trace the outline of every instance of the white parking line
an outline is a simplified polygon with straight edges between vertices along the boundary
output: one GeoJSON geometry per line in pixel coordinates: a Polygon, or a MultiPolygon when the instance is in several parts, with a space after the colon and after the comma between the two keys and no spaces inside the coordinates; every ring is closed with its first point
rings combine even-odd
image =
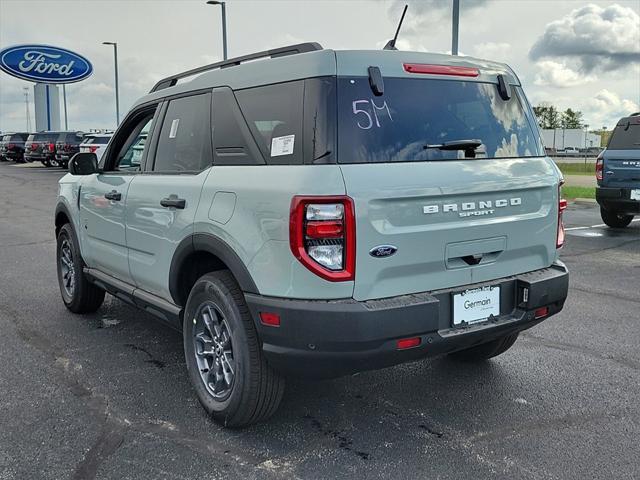
{"type": "MultiPolygon", "coordinates": [[[[596,224],[598,225],[587,226],[575,227],[565,228],[565,231],[571,231],[587,229],[594,228],[606,227],[606,224],[596,224]]],[[[640,222],[640,219],[636,219],[632,220],[632,223],[636,222],[640,222]]]]}

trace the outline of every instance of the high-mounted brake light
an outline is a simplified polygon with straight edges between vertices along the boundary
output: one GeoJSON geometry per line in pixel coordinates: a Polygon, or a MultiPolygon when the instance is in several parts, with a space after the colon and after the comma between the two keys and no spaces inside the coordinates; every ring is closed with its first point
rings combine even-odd
{"type": "Polygon", "coordinates": [[[603,155],[601,152],[596,159],[595,172],[596,180],[598,181],[602,181],[603,179],[603,168],[604,164],[603,155]]]}
{"type": "Polygon", "coordinates": [[[479,77],[479,71],[477,68],[469,67],[445,65],[416,64],[414,63],[404,63],[403,66],[405,71],[409,73],[425,74],[444,75],[472,77],[479,77]]]}
{"type": "Polygon", "coordinates": [[[567,208],[568,204],[566,200],[561,197],[562,193],[561,188],[564,182],[563,180],[558,187],[558,212],[557,235],[556,248],[561,248],[565,241],[565,230],[563,222],[563,213],[567,208]]]}
{"type": "Polygon", "coordinates": [[[292,253],[305,267],[317,275],[329,281],[344,281],[353,280],[355,275],[355,220],[353,200],[347,196],[296,196],[292,199],[290,215],[290,245],[292,253]]]}

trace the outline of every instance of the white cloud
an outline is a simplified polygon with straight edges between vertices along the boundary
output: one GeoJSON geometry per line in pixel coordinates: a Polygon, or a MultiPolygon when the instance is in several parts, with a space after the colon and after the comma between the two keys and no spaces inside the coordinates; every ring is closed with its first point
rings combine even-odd
{"type": "Polygon", "coordinates": [[[561,63],[550,60],[536,62],[537,73],[534,80],[534,84],[540,86],[551,86],[559,88],[568,88],[592,82],[596,80],[594,76],[578,72],[572,69],[564,63],[561,63]]]}
{"type": "Polygon", "coordinates": [[[594,96],[583,101],[581,106],[585,119],[590,122],[593,128],[598,128],[602,126],[612,127],[622,117],[630,115],[632,113],[640,111],[640,105],[631,99],[623,98],[617,94],[607,89],[602,89],[594,96]]]}
{"type": "Polygon", "coordinates": [[[477,43],[473,48],[474,56],[498,62],[507,62],[507,59],[510,58],[512,52],[512,48],[511,44],[504,42],[500,42],[496,43],[492,42],[477,43]]]}
{"type": "Polygon", "coordinates": [[[583,71],[592,71],[598,69],[616,69],[640,62],[640,15],[632,8],[614,4],[603,8],[593,3],[572,11],[559,20],[554,21],[548,24],[543,34],[535,43],[530,51],[530,57],[535,60],[543,58],[556,58],[567,57],[577,59],[583,71]]]}

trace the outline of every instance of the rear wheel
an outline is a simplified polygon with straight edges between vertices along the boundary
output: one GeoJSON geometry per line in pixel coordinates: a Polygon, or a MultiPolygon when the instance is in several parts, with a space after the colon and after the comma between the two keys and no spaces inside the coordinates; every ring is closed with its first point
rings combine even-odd
{"type": "Polygon", "coordinates": [[[41,160],[41,162],[44,166],[48,168],[49,167],[51,167],[51,164],[49,160],[47,159],[43,159],[45,160],[41,160]]]}
{"type": "Polygon", "coordinates": [[[601,207],[601,217],[606,225],[612,228],[625,228],[630,224],[634,217],[633,215],[629,215],[621,214],[606,210],[601,207]]]}
{"type": "Polygon", "coordinates": [[[482,344],[463,350],[452,353],[450,355],[453,359],[469,362],[475,362],[487,360],[503,353],[513,346],[518,337],[519,333],[517,332],[499,338],[486,343],[482,344]]]}
{"type": "Polygon", "coordinates": [[[60,228],[57,238],[57,270],[59,285],[63,302],[68,309],[75,313],[88,313],[96,311],[103,303],[105,292],[88,281],[83,271],[84,264],[80,255],[80,250],[72,228],[68,223],[60,228]]]}
{"type": "Polygon", "coordinates": [[[183,340],[188,374],[200,402],[211,417],[222,425],[230,427],[242,427],[266,419],[276,411],[284,392],[284,379],[269,366],[263,356],[256,331],[242,292],[230,272],[223,270],[202,276],[195,284],[191,291],[186,306],[183,325],[183,340]]]}

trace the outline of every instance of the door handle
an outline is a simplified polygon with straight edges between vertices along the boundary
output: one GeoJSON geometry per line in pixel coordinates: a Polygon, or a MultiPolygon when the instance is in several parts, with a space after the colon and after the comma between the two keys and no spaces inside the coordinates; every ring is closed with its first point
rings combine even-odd
{"type": "Polygon", "coordinates": [[[121,193],[116,191],[117,190],[111,190],[113,191],[104,194],[104,197],[109,200],[115,201],[119,201],[123,198],[121,193]]]}
{"type": "Polygon", "coordinates": [[[179,209],[184,209],[186,206],[186,200],[178,197],[173,194],[168,197],[161,200],[160,205],[164,207],[173,207],[179,209]]]}

